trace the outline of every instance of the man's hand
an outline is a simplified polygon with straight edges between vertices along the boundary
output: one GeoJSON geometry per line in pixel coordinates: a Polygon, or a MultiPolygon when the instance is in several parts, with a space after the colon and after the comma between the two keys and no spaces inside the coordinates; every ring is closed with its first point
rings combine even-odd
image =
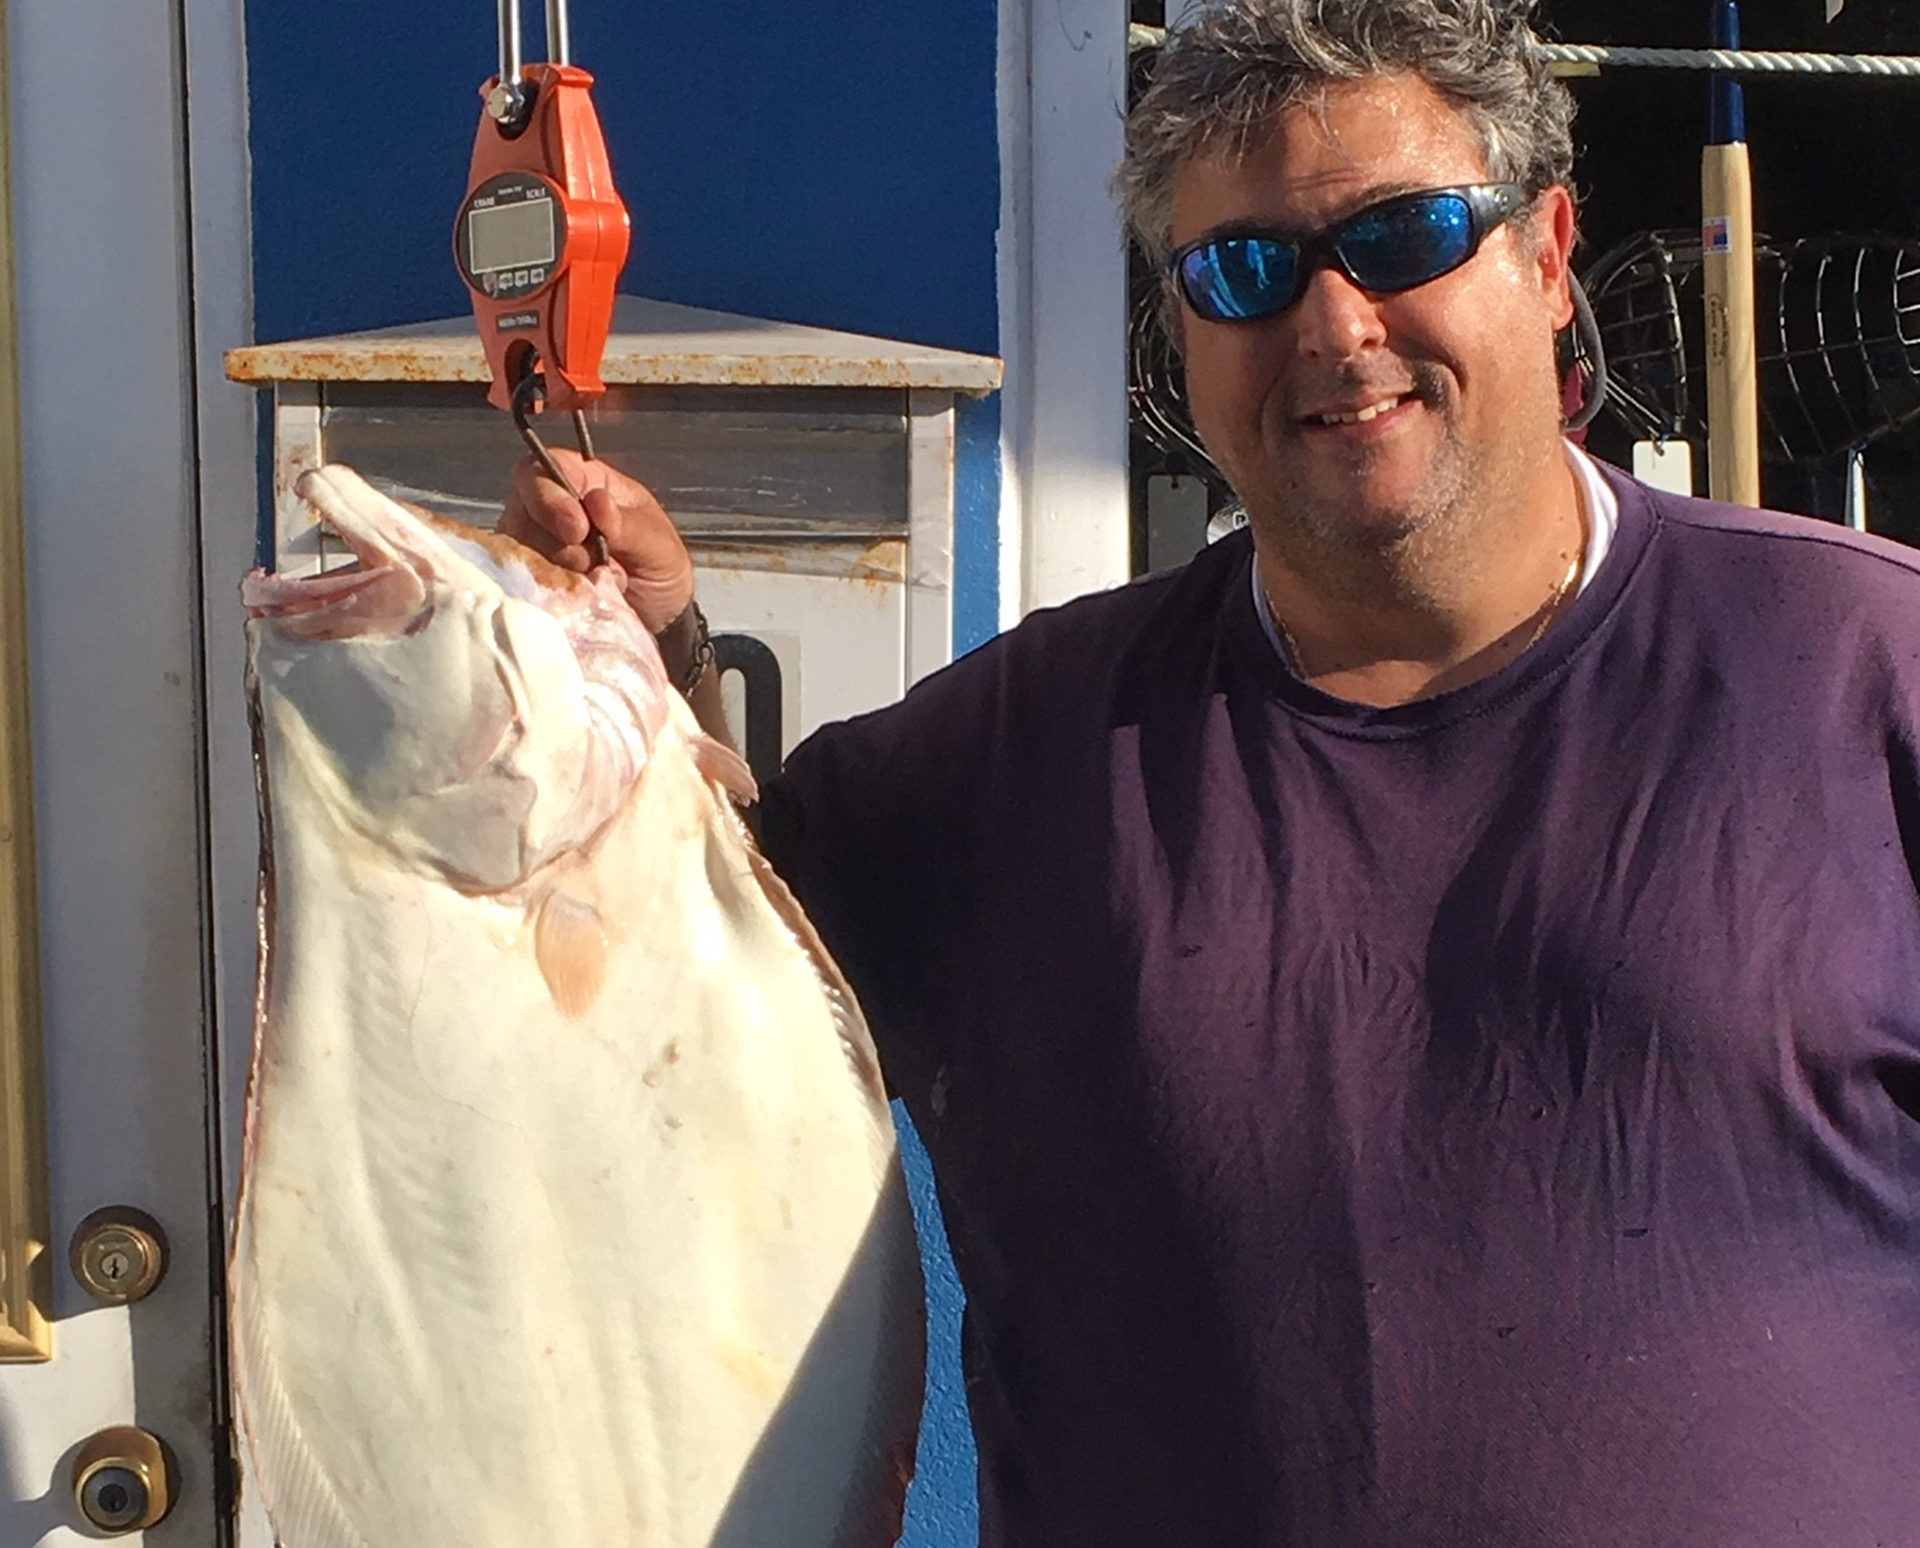
{"type": "Polygon", "coordinates": [[[598,529],[608,544],[611,569],[620,580],[628,601],[649,631],[657,634],[686,609],[694,594],[694,573],[685,545],[662,506],[644,486],[601,461],[585,459],[575,452],[553,447],[552,454],[583,498],[578,502],[548,476],[533,456],[524,457],[513,469],[512,490],[497,529],[565,568],[585,574],[590,564],[586,544],[590,527],[598,529]]]}
{"type": "MultiPolygon", "coordinates": [[[[688,551],[667,513],[648,489],[600,461],[586,459],[575,452],[554,448],[551,454],[581,495],[578,501],[549,476],[533,456],[524,457],[513,469],[512,488],[497,530],[530,547],[562,567],[584,574],[591,568],[586,539],[594,528],[607,540],[610,570],[645,628],[657,637],[669,679],[683,688],[698,645],[705,641],[705,622],[688,610],[694,594],[694,574],[688,551]],[[678,620],[682,625],[663,638],[668,625],[678,620]]],[[[728,748],[735,746],[725,717],[718,671],[704,670],[687,694],[702,728],[728,748]]]]}

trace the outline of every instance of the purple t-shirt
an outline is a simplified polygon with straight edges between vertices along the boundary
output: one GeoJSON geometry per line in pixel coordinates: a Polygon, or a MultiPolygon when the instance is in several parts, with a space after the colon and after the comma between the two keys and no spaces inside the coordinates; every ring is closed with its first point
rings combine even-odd
{"type": "Polygon", "coordinates": [[[1920,556],[1822,524],[1669,498],[1620,478],[1620,533],[1600,573],[1544,641],[1497,675],[1425,702],[1378,711],[1326,697],[1288,675],[1255,620],[1244,534],[1175,571],[1035,617],[881,712],[819,733],[766,796],[765,836],[867,1005],[889,1074],[930,1148],[968,1301],[965,1349],[989,1548],[1912,1548],[1920,1534],[1920,556]]]}

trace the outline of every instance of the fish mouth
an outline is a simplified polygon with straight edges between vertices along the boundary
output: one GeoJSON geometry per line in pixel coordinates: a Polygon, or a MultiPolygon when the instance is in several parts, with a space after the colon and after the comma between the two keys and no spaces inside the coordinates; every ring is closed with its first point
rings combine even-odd
{"type": "Polygon", "coordinates": [[[432,536],[422,527],[418,533],[408,530],[404,509],[380,494],[347,468],[328,467],[306,471],[295,484],[295,491],[322,528],[337,535],[351,550],[352,561],[326,572],[299,577],[256,569],[242,582],[242,600],[252,618],[272,621],[288,634],[304,639],[337,639],[369,634],[403,632],[428,610],[427,577],[433,573],[432,536]]]}

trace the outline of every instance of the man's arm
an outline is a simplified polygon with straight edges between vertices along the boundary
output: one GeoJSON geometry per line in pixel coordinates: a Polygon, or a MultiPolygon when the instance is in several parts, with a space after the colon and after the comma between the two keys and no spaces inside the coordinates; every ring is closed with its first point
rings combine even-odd
{"type": "Polygon", "coordinates": [[[683,689],[702,729],[729,748],[739,751],[726,720],[719,672],[715,665],[706,620],[691,599],[687,608],[655,636],[671,682],[683,689]]]}

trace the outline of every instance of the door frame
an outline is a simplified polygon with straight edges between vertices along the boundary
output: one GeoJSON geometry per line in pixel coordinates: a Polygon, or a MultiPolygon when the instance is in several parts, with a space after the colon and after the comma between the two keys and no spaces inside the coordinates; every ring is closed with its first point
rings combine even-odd
{"type": "Polygon", "coordinates": [[[264,485],[260,393],[225,376],[225,352],[253,343],[253,259],[244,0],[178,0],[183,12],[192,376],[198,538],[199,672],[203,764],[201,826],[205,844],[206,1049],[212,1217],[217,1234],[211,1276],[214,1353],[213,1425],[227,1483],[218,1502],[218,1542],[271,1548],[273,1538],[256,1491],[236,1479],[229,1461],[239,1453],[227,1363],[224,1270],[239,1182],[258,964],[259,829],[246,679],[245,616],[237,595],[240,579],[259,557],[264,485]]]}
{"type": "Polygon", "coordinates": [[[1001,622],[1007,627],[1033,609],[1127,581],[1131,572],[1126,369],[1127,253],[1110,179],[1120,160],[1127,93],[1127,7],[1124,0],[1003,0],[1000,9],[1000,126],[1002,198],[999,268],[1001,347],[1006,367],[1002,423],[1001,622]]]}

